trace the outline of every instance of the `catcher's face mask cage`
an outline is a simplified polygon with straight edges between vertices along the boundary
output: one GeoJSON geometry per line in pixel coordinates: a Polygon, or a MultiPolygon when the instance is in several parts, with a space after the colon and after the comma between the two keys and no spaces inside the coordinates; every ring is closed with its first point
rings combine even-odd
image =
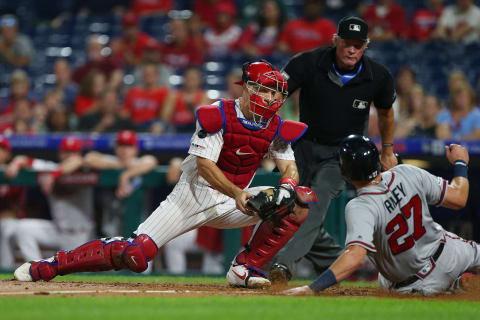
{"type": "Polygon", "coordinates": [[[281,73],[268,63],[266,62],[258,62],[249,65],[244,71],[246,86],[249,93],[249,103],[250,111],[253,117],[253,122],[258,126],[262,128],[267,127],[272,118],[284,103],[288,95],[287,82],[281,73]]]}

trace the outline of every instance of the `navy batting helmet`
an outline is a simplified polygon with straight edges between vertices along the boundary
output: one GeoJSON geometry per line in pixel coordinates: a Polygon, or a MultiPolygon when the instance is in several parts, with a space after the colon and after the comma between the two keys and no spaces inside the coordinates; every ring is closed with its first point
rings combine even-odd
{"type": "Polygon", "coordinates": [[[369,181],[376,177],[381,171],[381,167],[378,150],[373,142],[367,137],[359,135],[350,135],[344,139],[340,145],[339,154],[339,158],[342,175],[350,180],[361,181],[369,181]]]}

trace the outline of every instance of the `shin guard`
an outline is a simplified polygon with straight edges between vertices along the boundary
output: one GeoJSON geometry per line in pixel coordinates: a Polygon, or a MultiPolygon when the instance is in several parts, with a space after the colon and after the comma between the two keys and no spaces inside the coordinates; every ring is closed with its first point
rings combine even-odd
{"type": "Polygon", "coordinates": [[[297,221],[289,215],[278,222],[274,223],[267,221],[262,222],[255,232],[245,250],[240,253],[237,257],[237,263],[245,263],[250,267],[262,270],[262,266],[270,260],[290,239],[299,228],[305,219],[299,222],[297,221]]]}
{"type": "Polygon", "coordinates": [[[152,260],[158,252],[158,248],[152,239],[143,233],[132,240],[119,237],[99,239],[88,242],[73,250],[69,251],[58,251],[53,260],[38,261],[33,263],[30,269],[33,280],[50,280],[57,275],[63,275],[80,272],[89,272],[128,269],[138,273],[145,271],[148,266],[148,261],[152,260]]]}

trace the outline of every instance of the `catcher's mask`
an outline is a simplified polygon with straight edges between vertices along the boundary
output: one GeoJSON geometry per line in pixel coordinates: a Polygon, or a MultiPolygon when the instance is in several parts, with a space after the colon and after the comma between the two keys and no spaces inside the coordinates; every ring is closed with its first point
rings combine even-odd
{"type": "Polygon", "coordinates": [[[272,65],[266,61],[258,61],[260,62],[246,63],[243,66],[242,81],[237,84],[245,84],[249,93],[250,111],[253,116],[253,121],[258,127],[265,128],[283,104],[288,95],[288,87],[287,82],[283,75],[272,65]]]}

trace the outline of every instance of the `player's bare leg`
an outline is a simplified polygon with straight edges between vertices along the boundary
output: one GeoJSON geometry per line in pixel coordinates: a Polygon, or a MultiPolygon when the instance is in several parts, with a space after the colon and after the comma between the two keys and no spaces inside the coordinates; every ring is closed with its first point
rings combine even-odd
{"type": "Polygon", "coordinates": [[[15,279],[21,281],[36,281],[41,280],[48,281],[59,275],[64,275],[74,273],[128,269],[138,273],[145,271],[148,266],[148,261],[152,260],[158,252],[158,248],[152,239],[144,234],[127,239],[119,237],[98,239],[88,242],[73,250],[69,251],[59,251],[52,257],[47,259],[25,263],[14,271],[14,275],[15,279]]]}

